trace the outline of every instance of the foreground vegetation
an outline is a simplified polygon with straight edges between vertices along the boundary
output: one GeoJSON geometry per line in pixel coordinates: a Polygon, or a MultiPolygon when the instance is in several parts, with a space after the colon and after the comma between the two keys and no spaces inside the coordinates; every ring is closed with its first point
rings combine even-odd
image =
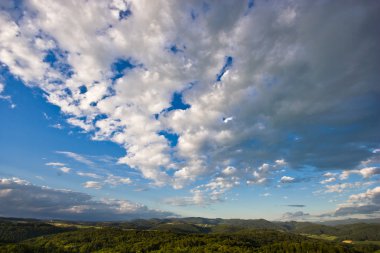
{"type": "MultiPolygon", "coordinates": [[[[380,250],[380,246],[376,242],[342,243],[337,236],[327,236],[320,234],[307,234],[302,235],[280,227],[271,227],[274,226],[259,219],[254,229],[254,219],[243,224],[228,225],[228,222],[209,224],[213,221],[202,221],[205,223],[191,223],[180,218],[179,220],[137,220],[132,222],[112,223],[85,223],[87,224],[56,222],[45,223],[38,221],[2,221],[0,229],[0,252],[60,252],[64,253],[79,252],[185,252],[270,252],[298,253],[307,252],[339,253],[343,252],[354,253],[371,253],[380,250]],[[270,228],[264,228],[266,223],[270,228]]],[[[372,231],[377,237],[380,231],[372,231]]],[[[371,229],[373,224],[367,224],[371,229]]],[[[308,227],[303,223],[302,228],[308,227]]]]}

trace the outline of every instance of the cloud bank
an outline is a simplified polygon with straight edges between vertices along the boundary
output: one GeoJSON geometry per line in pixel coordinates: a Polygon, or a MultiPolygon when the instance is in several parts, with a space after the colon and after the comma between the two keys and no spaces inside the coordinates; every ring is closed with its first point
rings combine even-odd
{"type": "Polygon", "coordinates": [[[0,216],[13,217],[22,217],[48,219],[85,220],[93,221],[116,220],[122,220],[140,218],[161,218],[177,216],[173,213],[150,209],[146,206],[125,200],[107,199],[96,200],[90,195],[84,193],[67,190],[54,189],[47,187],[34,185],[27,181],[16,178],[0,178],[0,216]]]}

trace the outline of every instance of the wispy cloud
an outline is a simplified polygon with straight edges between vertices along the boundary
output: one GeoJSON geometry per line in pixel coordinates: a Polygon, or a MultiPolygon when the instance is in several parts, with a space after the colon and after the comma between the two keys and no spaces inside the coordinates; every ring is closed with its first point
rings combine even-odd
{"type": "Polygon", "coordinates": [[[50,166],[55,166],[53,167],[61,166],[65,166],[65,164],[60,162],[47,162],[49,163],[45,163],[45,165],[50,166]]]}
{"type": "Polygon", "coordinates": [[[17,104],[13,103],[11,96],[7,95],[4,95],[2,94],[4,90],[4,84],[0,83],[0,100],[3,100],[7,101],[10,105],[10,106],[12,109],[16,107],[16,105],[17,104]]]}
{"type": "Polygon", "coordinates": [[[78,171],[80,172],[75,173],[78,175],[82,177],[88,177],[96,179],[103,178],[99,175],[94,173],[82,172],[78,171]]]}
{"type": "Polygon", "coordinates": [[[299,211],[295,212],[287,212],[282,215],[281,220],[287,221],[291,221],[293,220],[297,221],[308,220],[310,218],[310,214],[302,211],[299,211]]]}
{"type": "Polygon", "coordinates": [[[285,206],[291,207],[300,208],[306,207],[306,205],[298,204],[290,204],[285,206]]]}
{"type": "Polygon", "coordinates": [[[88,181],[82,184],[84,186],[82,187],[89,188],[98,189],[102,189],[103,186],[101,182],[93,181],[88,181]]]}
{"type": "Polygon", "coordinates": [[[79,162],[89,166],[95,166],[95,163],[88,159],[82,155],[73,152],[67,151],[56,151],[56,153],[64,155],[79,162]]]}

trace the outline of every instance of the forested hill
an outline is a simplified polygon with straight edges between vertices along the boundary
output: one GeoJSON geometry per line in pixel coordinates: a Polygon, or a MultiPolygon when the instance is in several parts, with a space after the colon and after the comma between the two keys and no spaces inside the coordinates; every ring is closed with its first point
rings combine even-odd
{"type": "Polygon", "coordinates": [[[23,219],[0,219],[0,252],[155,252],[291,252],[299,253],[306,252],[345,252],[368,253],[380,250],[380,224],[361,223],[333,226],[304,222],[272,222],[261,219],[253,220],[190,218],[183,218],[179,219],[163,219],[137,220],[121,222],[84,222],[46,221],[23,219]]]}

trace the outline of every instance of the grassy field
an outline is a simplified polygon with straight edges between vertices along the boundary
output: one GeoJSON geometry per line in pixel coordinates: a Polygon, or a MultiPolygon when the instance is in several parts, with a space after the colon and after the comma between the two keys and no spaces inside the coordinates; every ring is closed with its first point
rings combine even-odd
{"type": "Polygon", "coordinates": [[[310,238],[317,239],[318,239],[330,241],[335,241],[337,238],[337,236],[323,234],[319,235],[305,234],[301,234],[310,238]]]}

